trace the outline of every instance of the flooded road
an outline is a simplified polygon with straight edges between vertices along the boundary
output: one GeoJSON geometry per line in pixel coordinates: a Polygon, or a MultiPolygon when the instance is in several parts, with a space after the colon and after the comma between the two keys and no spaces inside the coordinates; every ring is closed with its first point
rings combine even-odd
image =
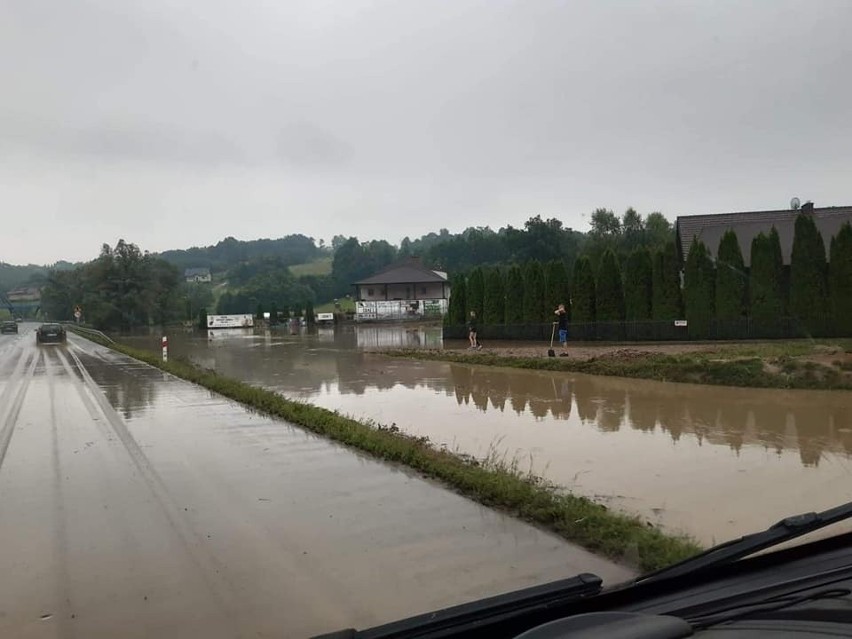
{"type": "MultiPolygon", "coordinates": [[[[792,513],[825,508],[852,499],[852,393],[728,388],[464,365],[451,363],[393,360],[367,352],[370,348],[441,347],[440,330],[364,326],[321,329],[318,335],[291,335],[283,333],[219,332],[213,335],[169,335],[173,353],[186,355],[205,367],[341,412],[397,426],[452,449],[482,457],[496,452],[578,493],[594,497],[674,530],[686,531],[706,544],[723,541],[767,526],[792,513]]],[[[135,342],[153,344],[152,338],[135,342]]]]}
{"type": "Polygon", "coordinates": [[[365,627],[409,615],[587,571],[613,582],[629,577],[627,571],[527,525],[484,508],[395,467],[382,464],[280,422],[259,416],[205,390],[71,335],[67,346],[36,346],[31,324],[0,342],[0,637],[300,637],[350,626],[365,627]]]}

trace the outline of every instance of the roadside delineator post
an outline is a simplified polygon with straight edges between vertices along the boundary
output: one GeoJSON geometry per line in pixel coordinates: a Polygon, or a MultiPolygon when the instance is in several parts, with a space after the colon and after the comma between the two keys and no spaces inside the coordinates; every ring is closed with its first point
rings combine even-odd
{"type": "Polygon", "coordinates": [[[164,362],[168,362],[168,340],[167,336],[163,336],[161,341],[162,343],[162,358],[164,362]]]}

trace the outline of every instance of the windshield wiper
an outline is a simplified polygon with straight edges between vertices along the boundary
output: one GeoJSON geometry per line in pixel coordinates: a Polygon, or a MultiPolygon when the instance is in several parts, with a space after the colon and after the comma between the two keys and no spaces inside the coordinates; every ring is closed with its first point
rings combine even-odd
{"type": "Polygon", "coordinates": [[[601,590],[602,580],[596,574],[582,573],[574,577],[524,589],[390,623],[363,631],[345,630],[315,637],[314,639],[434,639],[471,633],[482,637],[493,636],[495,631],[515,618],[598,594],[601,590]]]}
{"type": "Polygon", "coordinates": [[[782,520],[763,531],[751,534],[713,547],[694,557],[660,570],[638,578],[634,584],[645,584],[681,576],[732,562],[771,547],[852,517],[852,501],[818,513],[812,512],[789,517],[782,520]]]}

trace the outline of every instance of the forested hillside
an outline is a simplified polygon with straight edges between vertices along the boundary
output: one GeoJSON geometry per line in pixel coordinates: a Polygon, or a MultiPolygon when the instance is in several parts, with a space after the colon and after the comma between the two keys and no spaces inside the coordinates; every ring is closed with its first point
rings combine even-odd
{"type": "MultiPolygon", "coordinates": [[[[559,219],[533,216],[521,227],[472,227],[455,234],[443,229],[414,239],[406,237],[397,246],[383,239],[364,240],[354,237],[335,236],[329,246],[297,233],[278,238],[242,241],[229,237],[212,246],[167,251],[150,255],[123,240],[114,248],[105,246],[98,259],[77,267],[62,263],[52,267],[0,267],[0,275],[8,272],[5,289],[30,284],[45,288],[45,308],[52,317],[69,318],[73,305],[87,299],[88,318],[102,325],[128,326],[148,322],[194,318],[203,307],[210,312],[247,313],[270,308],[299,310],[310,304],[320,304],[351,294],[353,282],[366,277],[404,257],[418,255],[428,267],[445,271],[455,279],[478,268],[506,270],[511,264],[543,263],[541,282],[545,288],[548,274],[559,273],[561,290],[568,290],[578,257],[587,257],[591,274],[595,274],[604,255],[611,255],[607,273],[615,267],[623,269],[630,253],[639,248],[655,252],[673,239],[672,225],[660,212],[643,216],[629,208],[621,217],[606,209],[598,209],[590,214],[590,229],[585,233],[563,225],[559,219]],[[186,284],[183,277],[184,268],[210,268],[214,284],[186,284]],[[128,271],[145,281],[135,282],[131,290],[113,290],[109,274],[128,271]],[[138,307],[134,298],[149,306],[138,307]]],[[[490,305],[490,315],[517,312],[511,304],[490,305]]],[[[493,273],[487,285],[496,292],[498,281],[493,273]]],[[[548,290],[548,299],[562,295],[548,290]]]]}

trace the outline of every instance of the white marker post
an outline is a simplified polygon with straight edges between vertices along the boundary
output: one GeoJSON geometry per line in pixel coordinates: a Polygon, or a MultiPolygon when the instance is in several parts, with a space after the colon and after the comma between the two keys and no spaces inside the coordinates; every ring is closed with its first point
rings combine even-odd
{"type": "Polygon", "coordinates": [[[167,336],[162,336],[162,357],[164,362],[168,362],[168,340],[167,336]]]}

